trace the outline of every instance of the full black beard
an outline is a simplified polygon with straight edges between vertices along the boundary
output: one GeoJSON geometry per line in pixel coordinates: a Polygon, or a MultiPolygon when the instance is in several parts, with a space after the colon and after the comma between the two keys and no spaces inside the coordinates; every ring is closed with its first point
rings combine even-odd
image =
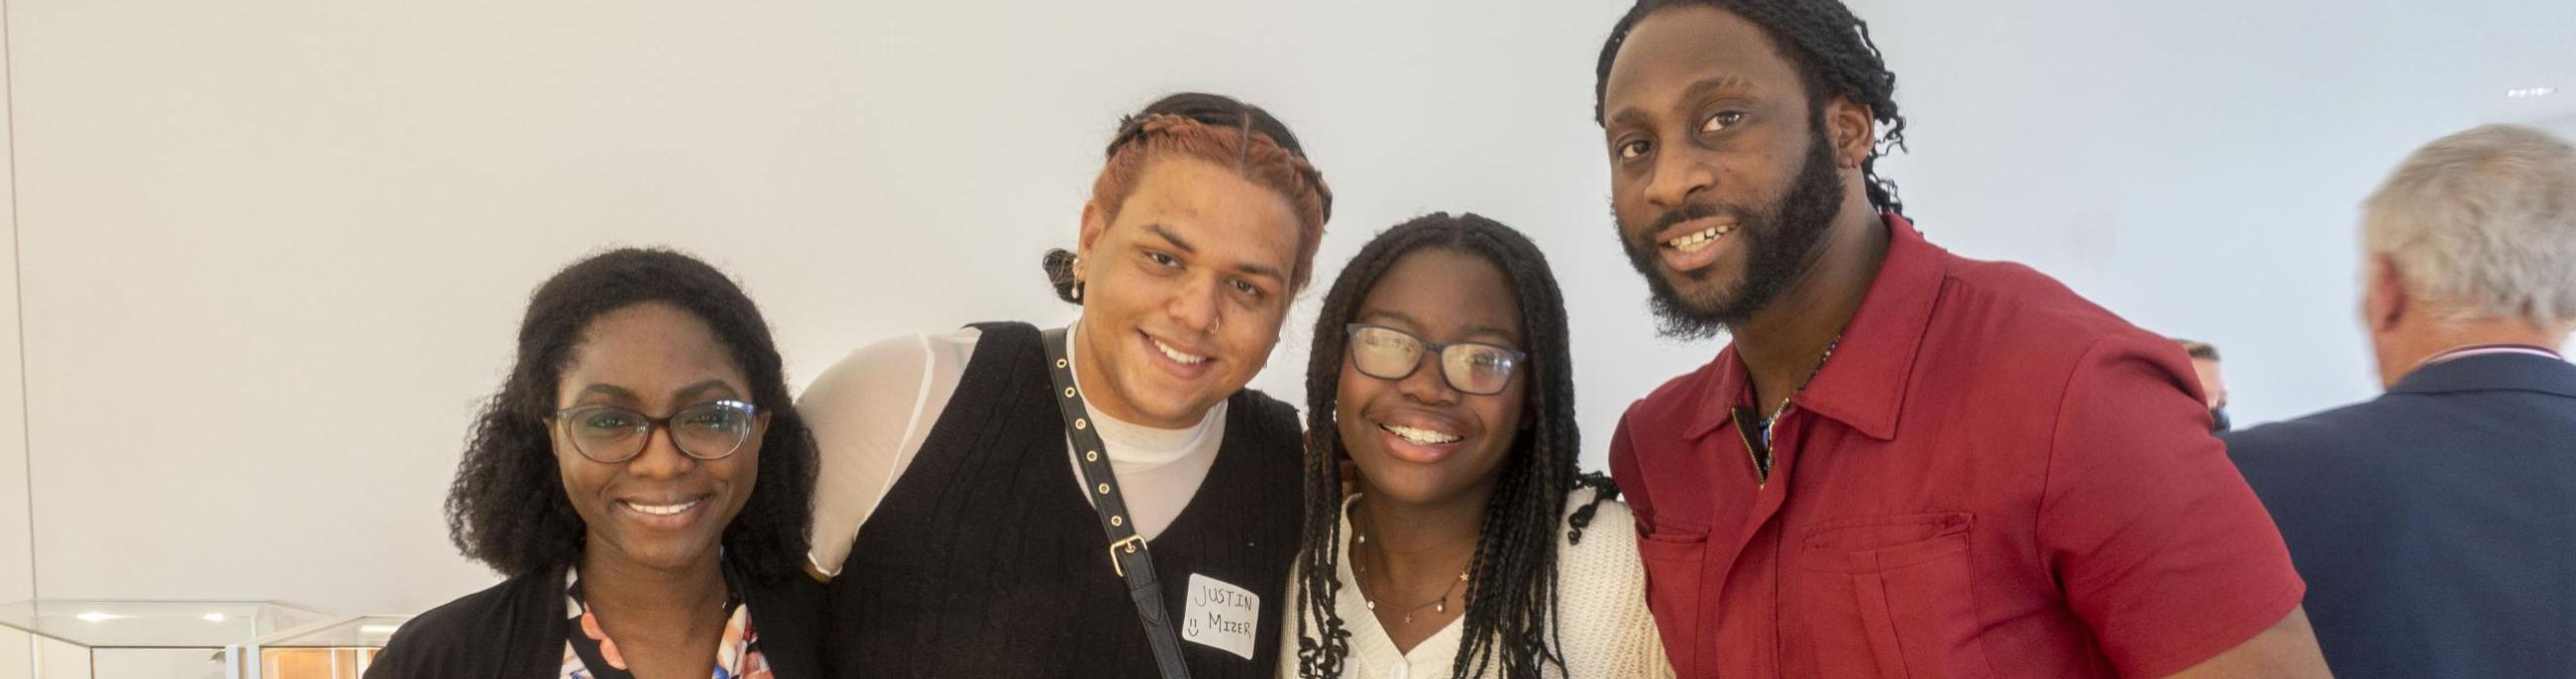
{"type": "MultiPolygon", "coordinates": [[[[1646,229],[1629,229],[1621,223],[1623,246],[1632,265],[1646,280],[1652,294],[1650,302],[1664,337],[1685,340],[1708,339],[1751,318],[1774,302],[1812,263],[1841,206],[1841,180],[1819,118],[1809,152],[1786,195],[1758,211],[1722,204],[1688,204],[1667,212],[1646,229]],[[1647,241],[1676,223],[1720,215],[1734,215],[1740,227],[1728,237],[1745,238],[1749,254],[1744,277],[1731,288],[1687,299],[1658,268],[1658,243],[1647,241]]],[[[1704,270],[1680,275],[1699,277],[1710,273],[1704,270]]]]}

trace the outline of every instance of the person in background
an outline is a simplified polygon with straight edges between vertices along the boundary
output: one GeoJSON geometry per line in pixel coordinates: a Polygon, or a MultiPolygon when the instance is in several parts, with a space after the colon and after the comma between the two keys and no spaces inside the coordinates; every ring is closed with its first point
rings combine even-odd
{"type": "Polygon", "coordinates": [[[1270,677],[1276,668],[1281,588],[1298,545],[1300,433],[1293,408],[1245,387],[1267,362],[1294,297],[1307,285],[1332,196],[1289,128],[1260,108],[1218,95],[1185,93],[1163,98],[1120,123],[1079,221],[1077,253],[1058,251],[1045,260],[1059,297],[1082,308],[1071,327],[1045,331],[1026,323],[1000,323],[886,340],[862,347],[818,377],[798,404],[813,422],[823,457],[809,567],[829,581],[827,663],[841,677],[1152,677],[1183,669],[1196,679],[1270,677]]]}
{"type": "Polygon", "coordinates": [[[770,330],[749,298],[723,273],[689,256],[665,250],[621,249],[585,259],[552,276],[532,297],[519,332],[515,368],[478,417],[446,504],[452,539],[465,554],[508,576],[501,584],[434,609],[402,625],[365,673],[369,679],[627,679],[635,677],[797,678],[822,677],[816,658],[821,589],[801,573],[816,457],[811,436],[792,407],[770,330]]]}
{"type": "Polygon", "coordinates": [[[2365,402],[2228,434],[2229,452],[2275,518],[2309,590],[2306,600],[2325,658],[2340,677],[2576,677],[2576,513],[2576,368],[2554,351],[2576,330],[2576,148],[2535,129],[2489,125],[2445,137],[2415,151],[2367,201],[2361,222],[2366,278],[2360,306],[2385,393],[2365,402]]]}
{"type": "Polygon", "coordinates": [[[1927,241],[1903,214],[1894,186],[1875,174],[1880,139],[1899,144],[1905,130],[1888,72],[1863,23],[1835,0],[1641,0],[1617,23],[1599,55],[1596,94],[1618,235],[1673,337],[1732,336],[1728,348],[1630,406],[1610,441],[1611,468],[1636,517],[1654,617],[1681,677],[2023,676],[2044,677],[2310,677],[2326,673],[2299,605],[2303,589],[2272,523],[2211,435],[2184,353],[2024,266],[1962,259],[1927,241]]]}
{"type": "Polygon", "coordinates": [[[1475,214],[1418,217],[1378,235],[1342,270],[1318,315],[1308,373],[1306,493],[1326,501],[1310,502],[1281,646],[1297,649],[1298,662],[1281,664],[1281,679],[1412,677],[1654,677],[1672,674],[1644,601],[1644,578],[1627,511],[1605,476],[1582,474],[1565,306],[1554,275],[1537,246],[1511,228],[1475,214]],[[1342,498],[1347,464],[1356,468],[1357,495],[1342,498]]]}
{"type": "Polygon", "coordinates": [[[2211,415],[2213,432],[2227,432],[2233,427],[2225,411],[2228,401],[2228,392],[2221,368],[2221,360],[2218,350],[2211,344],[2195,340],[2175,338],[2190,359],[2204,398],[2211,415]]]}

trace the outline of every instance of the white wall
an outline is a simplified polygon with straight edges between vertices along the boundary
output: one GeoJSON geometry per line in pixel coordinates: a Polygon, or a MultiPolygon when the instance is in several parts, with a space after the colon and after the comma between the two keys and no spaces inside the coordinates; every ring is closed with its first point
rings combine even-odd
{"type": "Polygon", "coordinates": [[[1899,77],[1899,101],[1915,124],[1912,151],[1888,163],[1927,233],[1965,255],[2029,262],[2144,327],[2221,346],[2239,425],[2295,416],[2377,393],[2358,317],[2358,203],[2408,151],[2439,136],[2488,121],[2522,122],[2572,103],[2507,101],[2504,90],[2576,75],[2576,51],[2566,50],[2563,28],[2576,20],[2576,3],[2493,0],[2444,4],[2259,2],[2069,3],[2034,0],[1935,2],[1858,1],[1899,77]]]}
{"type": "MultiPolygon", "coordinates": [[[[1630,365],[1588,364],[1587,419],[1603,426],[1631,395],[1710,350],[1651,341],[1638,285],[1607,237],[1597,133],[1588,121],[1591,54],[1617,8],[1548,4],[1500,14],[1484,3],[1337,3],[1229,8],[1182,2],[1117,4],[883,3],[862,7],[617,2],[267,3],[17,0],[18,114],[40,571],[47,596],[274,597],[351,610],[415,611],[489,582],[490,574],[453,556],[438,509],[474,404],[499,383],[524,294],[554,267],[605,243],[672,243],[704,254],[739,275],[771,314],[799,382],[864,340],[990,318],[1068,319],[1036,271],[1042,250],[1069,241],[1101,147],[1119,115],[1170,89],[1211,87],[1272,107],[1303,136],[1342,198],[1324,260],[1339,263],[1370,233],[1423,210],[1472,208],[1532,231],[1576,277],[1568,285],[1588,304],[1577,345],[1592,353],[1661,357],[1630,365]]],[[[1297,331],[1259,386],[1294,400],[1306,332],[1297,331]]]]}
{"type": "MultiPolygon", "coordinates": [[[[1625,403],[1716,349],[1654,339],[1641,285],[1610,237],[1604,156],[1590,115],[1591,67],[1618,3],[1328,2],[1231,6],[1170,1],[1028,4],[981,0],[835,7],[628,1],[400,3],[17,0],[9,4],[38,587],[47,596],[280,598],[351,611],[413,612],[490,582],[490,574],[453,556],[438,509],[475,403],[499,383],[525,292],[555,267],[603,244],[668,243],[699,252],[740,276],[771,317],[800,384],[857,343],[994,317],[1062,321],[1034,266],[1044,248],[1069,241],[1101,146],[1117,115],[1174,88],[1212,88],[1268,106],[1298,130],[1340,197],[1319,281],[1378,229],[1427,210],[1475,210],[1527,230],[1554,258],[1572,305],[1591,467],[1625,403]]],[[[2281,34],[2376,40],[2423,17],[2318,18],[2284,0],[2075,11],[2052,2],[1862,3],[1903,83],[1916,152],[1889,165],[1933,238],[1970,255],[2029,260],[2144,324],[2227,346],[2243,418],[2265,420],[2364,395],[2366,369],[2349,318],[2351,206],[2406,148],[2478,119],[2475,107],[2386,104],[2392,92],[2435,89],[2413,65],[2444,45],[2279,49],[2281,34]]],[[[1258,387],[1296,402],[1307,330],[1293,329],[1258,387]]],[[[2496,19],[2460,2],[2417,13],[2496,19]]],[[[2554,0],[2486,4],[2565,13],[2554,0]]]]}
{"type": "MultiPolygon", "coordinates": [[[[35,597],[33,543],[31,530],[26,425],[19,315],[19,276],[14,191],[14,170],[6,163],[0,163],[0,221],[7,222],[9,239],[0,240],[0,602],[19,601],[35,597]]],[[[0,679],[33,676],[33,637],[21,632],[0,627],[0,679]]],[[[10,69],[5,5],[0,5],[0,92],[7,92],[10,69]]],[[[9,157],[11,135],[0,134],[0,158],[9,157]]],[[[11,130],[8,108],[0,105],[0,130],[11,130]]]]}

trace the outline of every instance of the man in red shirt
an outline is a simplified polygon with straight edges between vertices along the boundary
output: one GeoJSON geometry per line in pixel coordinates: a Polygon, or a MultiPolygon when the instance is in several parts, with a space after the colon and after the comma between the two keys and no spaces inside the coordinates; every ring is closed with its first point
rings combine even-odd
{"type": "Polygon", "coordinates": [[[1925,241],[1901,213],[1892,185],[1873,173],[1882,123],[1889,144],[1903,140],[1892,81],[1860,22],[1835,0],[1644,0],[1616,27],[1600,61],[1599,101],[1621,240],[1650,287],[1668,335],[1734,337],[1711,363],[1673,380],[1630,407],[1612,439],[1611,466],[1637,517],[1651,607],[1681,677],[2326,676],[2300,603],[2304,591],[2275,527],[2222,452],[2185,354],[2024,266],[1961,259],[1925,241]]]}

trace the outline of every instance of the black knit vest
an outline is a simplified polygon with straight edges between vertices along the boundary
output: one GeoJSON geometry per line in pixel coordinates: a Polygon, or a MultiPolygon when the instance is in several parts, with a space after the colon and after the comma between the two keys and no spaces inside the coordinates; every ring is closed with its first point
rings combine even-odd
{"type": "MultiPolygon", "coordinates": [[[[986,324],[957,390],[914,459],[858,532],[841,574],[826,588],[830,630],[823,645],[827,663],[841,679],[982,677],[1147,678],[1158,676],[1133,603],[1110,561],[1106,537],[1072,470],[1039,332],[1025,323],[986,324]]],[[[1223,439],[1214,464],[1185,510],[1148,545],[1172,620],[1183,623],[1193,573],[1242,587],[1261,597],[1252,659],[1184,640],[1182,645],[1193,679],[1275,678],[1283,590],[1298,544],[1302,439],[1293,408],[1249,389],[1230,397],[1223,439]]]]}

